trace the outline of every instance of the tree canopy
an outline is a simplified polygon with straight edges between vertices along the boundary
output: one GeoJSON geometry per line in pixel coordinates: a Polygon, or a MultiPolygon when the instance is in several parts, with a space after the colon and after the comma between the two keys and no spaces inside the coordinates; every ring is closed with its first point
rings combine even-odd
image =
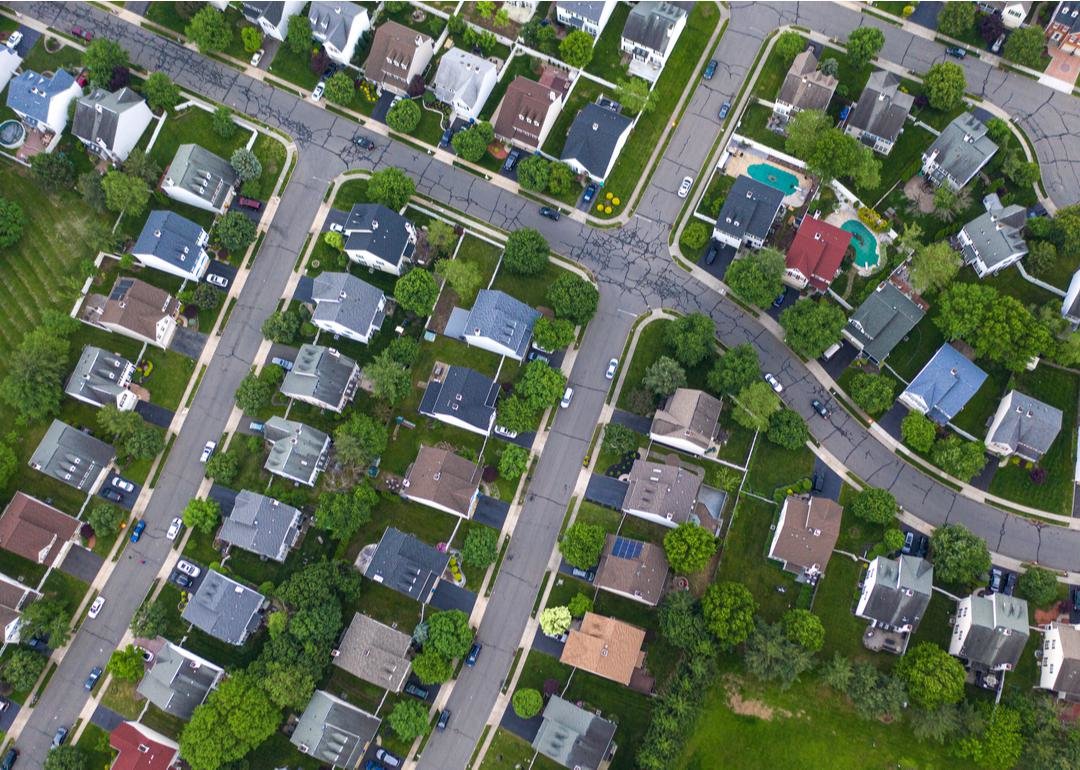
{"type": "Polygon", "coordinates": [[[931,555],[935,568],[935,578],[941,582],[964,585],[974,582],[990,569],[991,564],[988,547],[985,542],[962,525],[956,524],[947,524],[936,529],[931,536],[931,555]]]}
{"type": "Polygon", "coordinates": [[[912,286],[919,292],[923,293],[943,288],[949,285],[960,269],[962,261],[958,252],[946,241],[939,241],[917,249],[911,261],[910,276],[912,286]]]}
{"type": "Polygon", "coordinates": [[[950,435],[934,443],[931,452],[931,460],[948,473],[963,481],[968,481],[978,474],[986,464],[985,448],[982,443],[963,439],[956,435],[950,435]]]}
{"type": "Polygon", "coordinates": [[[642,386],[657,396],[668,396],[674,393],[677,389],[685,386],[687,382],[685,370],[673,359],[667,356],[660,356],[646,369],[642,378],[642,386]]]}
{"type": "Polygon", "coordinates": [[[573,30],[567,34],[559,46],[560,57],[573,68],[583,68],[589,64],[593,57],[593,46],[595,41],[592,36],[582,30],[573,30]]]}
{"type": "Polygon", "coordinates": [[[535,275],[543,271],[547,265],[550,248],[546,240],[537,230],[530,228],[522,228],[513,232],[508,236],[503,257],[503,264],[510,273],[518,275],[535,275]]]}
{"type": "Polygon", "coordinates": [[[827,348],[839,341],[842,329],[848,320],[840,307],[825,300],[816,300],[802,299],[783,311],[780,317],[780,324],[786,331],[785,342],[797,353],[807,358],[816,358],[822,355],[827,348]]]}
{"type": "Polygon", "coordinates": [[[1056,600],[1059,586],[1056,573],[1044,567],[1033,565],[1020,574],[1017,583],[1018,594],[1037,607],[1047,607],[1056,600]]]}
{"type": "Polygon", "coordinates": [[[888,490],[872,487],[864,487],[856,496],[848,507],[853,515],[866,521],[878,524],[886,525],[894,521],[898,508],[895,498],[888,490]]]}
{"type": "Polygon", "coordinates": [[[373,202],[382,204],[395,211],[402,209],[408,202],[415,191],[415,182],[400,169],[395,167],[387,167],[373,172],[368,181],[368,196],[373,202]]]}
{"type": "Polygon", "coordinates": [[[269,698],[256,679],[241,670],[225,678],[210,693],[206,701],[196,708],[192,717],[180,734],[181,753],[194,770],[213,770],[241,758],[271,735],[276,730],[281,718],[280,711],[269,698]]]}
{"type": "Polygon", "coordinates": [[[354,411],[347,421],[338,426],[334,432],[334,445],[338,458],[347,464],[358,467],[367,465],[386,450],[388,439],[388,431],[385,425],[368,415],[354,411]]]}
{"type": "Polygon", "coordinates": [[[594,567],[598,562],[604,547],[606,535],[605,530],[599,525],[578,521],[568,527],[559,543],[560,552],[569,564],[580,569],[588,569],[594,567]]]}
{"type": "Polygon", "coordinates": [[[912,411],[901,422],[901,434],[904,442],[917,451],[922,452],[929,452],[935,440],[937,428],[935,424],[923,414],[912,411]]]}
{"type": "Polygon", "coordinates": [[[848,58],[851,65],[857,68],[865,67],[878,53],[885,43],[884,35],[880,29],[870,26],[861,26],[851,31],[848,36],[847,43],[848,58]]]}
{"type": "Polygon", "coordinates": [[[849,391],[854,402],[873,417],[887,410],[893,403],[896,381],[886,375],[863,372],[857,372],[852,379],[849,386],[849,391]]]}
{"type": "Polygon", "coordinates": [[[1014,372],[1022,371],[1031,359],[1048,351],[1052,346],[1051,335],[1045,326],[1037,321],[1026,307],[1013,297],[1001,294],[989,285],[960,283],[950,287],[940,295],[937,305],[938,312],[935,322],[947,339],[962,339],[974,349],[977,355],[997,362],[1014,372]]]}
{"type": "Polygon", "coordinates": [[[820,651],[824,644],[825,634],[825,629],[820,617],[805,609],[790,609],[782,615],[781,623],[787,638],[809,652],[814,653],[820,651]]]}
{"type": "Polygon", "coordinates": [[[200,52],[205,54],[222,51],[230,45],[233,33],[225,19],[224,13],[208,4],[193,16],[185,29],[186,36],[198,46],[200,52]]]}
{"type": "Polygon", "coordinates": [[[68,368],[67,360],[69,345],[67,339],[51,333],[47,328],[37,327],[28,332],[14,351],[8,355],[7,371],[0,383],[0,398],[17,412],[19,416],[31,422],[37,422],[55,414],[58,410],[63,393],[62,384],[68,368]]]}
{"type": "Polygon", "coordinates": [[[735,395],[761,378],[760,365],[756,350],[748,342],[729,349],[718,359],[709,373],[707,382],[710,390],[717,395],[735,395]]]}
{"type": "Polygon", "coordinates": [[[966,2],[957,2],[943,3],[937,15],[938,30],[944,34],[958,38],[964,38],[971,32],[975,24],[975,3],[966,2]]]}
{"type": "MultiPolygon", "coordinates": [[[[952,62],[940,62],[931,66],[924,76],[924,84],[926,88],[930,104],[935,110],[950,111],[960,105],[966,88],[966,80],[964,72],[961,66],[952,62]]],[[[956,6],[964,3],[956,3],[956,6]]]]}
{"type": "Polygon", "coordinates": [[[756,602],[749,589],[740,583],[725,581],[720,581],[709,586],[701,600],[702,611],[708,629],[722,647],[730,649],[745,641],[754,629],[754,617],[757,607],[756,602]]]}
{"type": "Polygon", "coordinates": [[[564,318],[578,325],[586,324],[595,314],[599,300],[599,291],[591,282],[571,272],[563,271],[549,286],[546,296],[546,300],[558,318],[564,318]]]}
{"type": "Polygon", "coordinates": [[[1010,32],[1002,50],[1004,57],[1019,64],[1035,69],[1043,69],[1043,58],[1046,52],[1046,38],[1042,28],[1033,26],[1023,26],[1010,32]]]}
{"type": "Polygon", "coordinates": [[[454,151],[465,160],[472,162],[479,161],[485,154],[488,146],[494,139],[494,130],[492,124],[486,121],[482,121],[455,133],[451,141],[454,151]]]}
{"type": "Polygon", "coordinates": [[[4,198],[0,198],[0,249],[6,249],[15,245],[21,238],[26,223],[26,219],[22,209],[17,202],[4,198]]]}
{"type": "Polygon", "coordinates": [[[785,256],[773,248],[761,248],[733,261],[725,275],[725,282],[737,297],[747,303],[767,309],[783,289],[782,277],[785,269],[785,256]]]}
{"type": "Polygon", "coordinates": [[[705,568],[716,551],[717,547],[716,538],[700,525],[684,521],[676,528],[668,531],[664,538],[664,550],[669,563],[676,573],[688,575],[698,572],[705,568]]]}
{"type": "Polygon", "coordinates": [[[766,437],[769,441],[782,447],[793,451],[803,447],[810,437],[808,426],[799,413],[791,409],[784,407],[772,413],[769,417],[769,422],[766,437]]]}
{"type": "Polygon", "coordinates": [[[220,519],[220,505],[216,500],[208,499],[192,498],[185,507],[182,514],[183,521],[186,526],[206,534],[212,533],[220,519]]]}
{"type": "Polygon", "coordinates": [[[469,619],[467,614],[460,610],[446,610],[432,613],[428,620],[428,635],[424,646],[425,650],[430,648],[449,659],[461,658],[467,654],[474,638],[474,631],[469,625],[469,619]]]}
{"type": "Polygon", "coordinates": [[[538,690],[531,688],[519,688],[514,693],[512,697],[512,706],[517,716],[523,719],[529,719],[539,714],[544,705],[542,695],[538,690]]]}
{"type": "Polygon", "coordinates": [[[400,306],[406,310],[418,316],[427,316],[432,313],[439,293],[439,287],[432,273],[420,267],[414,267],[404,275],[396,280],[394,290],[394,296],[400,306]]]}
{"type": "Polygon", "coordinates": [[[83,54],[83,65],[86,69],[92,86],[103,88],[108,86],[115,70],[119,68],[125,68],[129,66],[129,57],[127,52],[115,41],[102,37],[98,37],[88,43],[83,54]]]}
{"type": "Polygon", "coordinates": [[[426,704],[414,699],[409,698],[397,702],[387,717],[387,721],[397,737],[402,741],[409,742],[427,733],[430,727],[426,704]]]}
{"type": "Polygon", "coordinates": [[[480,568],[485,568],[496,561],[498,554],[498,533],[492,528],[485,526],[473,526],[465,537],[461,552],[462,560],[467,564],[480,568]]]}
{"type": "Polygon", "coordinates": [[[737,423],[749,429],[763,432],[769,429],[771,416],[781,408],[781,399],[766,382],[758,380],[754,382],[733,398],[735,407],[732,416],[737,423]]]}
{"type": "Polygon", "coordinates": [[[963,664],[940,647],[930,642],[922,642],[915,645],[902,656],[896,666],[896,674],[906,683],[912,702],[921,707],[929,709],[944,705],[957,703],[963,698],[966,674],[963,664]]]}
{"type": "Polygon", "coordinates": [[[324,492],[320,497],[315,513],[315,518],[318,526],[329,531],[332,537],[343,542],[349,541],[356,532],[371,519],[371,513],[379,498],[377,492],[367,482],[361,482],[349,490],[337,492],[324,492]]]}
{"type": "Polygon", "coordinates": [[[715,355],[716,345],[716,329],[713,320],[703,313],[695,312],[678,318],[668,323],[664,335],[664,340],[667,347],[671,349],[677,361],[687,367],[694,367],[709,357],[715,355]]]}

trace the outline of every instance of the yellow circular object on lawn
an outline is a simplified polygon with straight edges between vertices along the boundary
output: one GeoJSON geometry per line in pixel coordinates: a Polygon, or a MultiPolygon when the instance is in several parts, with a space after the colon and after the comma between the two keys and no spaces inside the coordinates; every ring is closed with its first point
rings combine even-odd
{"type": "Polygon", "coordinates": [[[613,195],[610,191],[605,194],[605,198],[609,200],[613,197],[613,195]]]}
{"type": "Polygon", "coordinates": [[[613,210],[611,206],[606,206],[604,210],[606,214],[611,214],[613,210]]]}
{"type": "Polygon", "coordinates": [[[612,203],[616,206],[620,205],[620,200],[617,196],[612,199],[612,203]]]}

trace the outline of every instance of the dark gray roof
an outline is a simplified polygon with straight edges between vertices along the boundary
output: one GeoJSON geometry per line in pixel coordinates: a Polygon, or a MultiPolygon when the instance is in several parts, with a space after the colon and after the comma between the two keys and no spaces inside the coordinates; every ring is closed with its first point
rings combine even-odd
{"type": "Polygon", "coordinates": [[[797,55],[790,67],[776,99],[777,102],[788,104],[799,110],[826,110],[838,84],[837,79],[818,70],[818,60],[813,51],[809,49],[797,55]]]}
{"type": "Polygon", "coordinates": [[[959,412],[981,387],[987,376],[984,371],[949,344],[944,343],[903,392],[918,397],[927,407],[927,416],[939,424],[945,424],[959,412]]]}
{"type": "Polygon", "coordinates": [[[390,527],[384,533],[365,571],[365,576],[415,600],[425,602],[434,585],[446,568],[449,558],[448,554],[442,553],[414,536],[390,527]]]}
{"type": "Polygon", "coordinates": [[[551,696],[543,712],[541,725],[532,743],[533,748],[540,753],[566,767],[576,770],[596,770],[606,758],[616,731],[615,724],[558,696],[551,696]]]}
{"type": "Polygon", "coordinates": [[[77,100],[75,113],[71,129],[73,135],[87,143],[96,144],[101,143],[110,150],[114,145],[117,128],[123,114],[143,102],[142,97],[129,88],[125,87],[111,93],[103,89],[97,89],[90,94],[77,100]]]}
{"type": "Polygon", "coordinates": [[[284,9],[285,4],[283,0],[261,0],[255,1],[247,0],[241,4],[244,17],[253,23],[257,23],[260,17],[265,19],[276,26],[280,23],[284,9]]]}
{"type": "Polygon", "coordinates": [[[631,8],[622,32],[623,37],[633,42],[660,52],[667,50],[669,37],[678,21],[686,15],[686,11],[674,3],[666,2],[639,2],[631,8]]]}
{"type": "Polygon", "coordinates": [[[116,405],[118,395],[127,390],[135,365],[123,357],[94,346],[86,345],[83,349],[79,359],[65,386],[65,392],[73,397],[89,400],[100,406],[108,404],[116,405]]]}
{"type": "Polygon", "coordinates": [[[496,401],[500,388],[497,382],[469,368],[458,366],[449,366],[441,381],[433,381],[428,384],[418,411],[422,414],[436,418],[447,416],[466,422],[486,432],[490,429],[496,401]]]}
{"type": "Polygon", "coordinates": [[[767,234],[783,202],[784,194],[776,188],[762,183],[742,174],[735,180],[716,221],[716,226],[719,230],[736,238],[742,238],[747,234],[763,239],[767,234]]]}
{"type": "Polygon", "coordinates": [[[875,559],[876,579],[862,615],[882,625],[894,628],[902,628],[910,625],[912,632],[916,629],[925,612],[932,594],[933,565],[924,559],[908,555],[902,555],[896,560],[881,555],[875,559]]]}
{"type": "Polygon", "coordinates": [[[283,562],[299,536],[302,514],[298,509],[269,497],[245,490],[237,495],[233,508],[223,522],[218,535],[220,540],[263,557],[283,562]]]}
{"type": "Polygon", "coordinates": [[[1061,24],[1069,28],[1070,33],[1080,32],[1080,2],[1070,2],[1066,1],[1059,3],[1053,18],[1053,23],[1061,24]]]}
{"type": "Polygon", "coordinates": [[[393,265],[398,265],[404,257],[411,255],[413,246],[410,242],[411,226],[407,219],[400,214],[380,204],[362,203],[353,206],[344,225],[345,247],[347,251],[355,250],[366,251],[393,265]]]}
{"type": "Polygon", "coordinates": [[[592,176],[605,177],[609,167],[619,139],[630,127],[633,121],[628,117],[594,103],[589,103],[579,111],[568,132],[561,160],[577,160],[592,176]]]}
{"type": "Polygon", "coordinates": [[[872,360],[880,363],[886,359],[892,350],[924,317],[926,309],[907,291],[903,290],[891,281],[882,281],[876,289],[859,307],[851,317],[844,332],[854,338],[861,347],[863,353],[872,360]]]}
{"type": "Polygon", "coordinates": [[[993,433],[987,437],[987,442],[1010,445],[1017,453],[1029,458],[1038,458],[1047,452],[1061,430],[1063,415],[1062,410],[1013,389],[1001,401],[993,422],[1000,421],[993,433]]]}
{"type": "Polygon", "coordinates": [[[313,282],[312,299],[317,303],[312,317],[313,321],[333,322],[362,334],[366,335],[373,326],[377,327],[381,325],[385,313],[378,308],[385,298],[383,292],[375,287],[348,273],[324,272],[315,277],[313,282]]]}
{"type": "Polygon", "coordinates": [[[182,612],[182,618],[209,635],[233,645],[243,645],[250,633],[257,628],[261,620],[259,612],[265,600],[262,594],[213,570],[209,570],[182,612]]]}
{"type": "Polygon", "coordinates": [[[937,165],[930,173],[931,179],[939,184],[947,177],[957,186],[964,187],[998,150],[997,145],[988,137],[986,125],[969,112],[965,112],[952,120],[923,154],[924,161],[933,157],[937,165]]]}
{"type": "Polygon", "coordinates": [[[540,314],[533,308],[502,291],[486,289],[479,291],[465,325],[464,334],[483,337],[514,350],[519,357],[523,355],[528,347],[534,325],[540,314]]]}
{"type": "Polygon", "coordinates": [[[265,423],[264,436],[272,445],[264,467],[271,472],[309,485],[313,484],[318,474],[325,466],[331,438],[326,433],[302,423],[274,416],[265,423]]]}
{"type": "Polygon", "coordinates": [[[355,613],[344,636],[337,645],[333,659],[333,663],[359,678],[394,692],[400,692],[411,667],[408,655],[412,645],[411,635],[391,627],[361,613],[355,613]]]}
{"type": "Polygon", "coordinates": [[[883,70],[876,70],[870,77],[848,119],[848,125],[855,128],[889,141],[895,141],[903,127],[914,101],[912,96],[899,90],[901,81],[897,75],[883,70]]]}
{"type": "Polygon", "coordinates": [[[1028,608],[1025,600],[999,593],[971,596],[971,624],[957,654],[973,665],[991,670],[1015,666],[1026,644],[1030,632],[1028,622],[1028,608]]]}
{"type": "Polygon", "coordinates": [[[299,350],[292,369],[287,372],[280,387],[282,393],[291,397],[315,400],[339,410],[355,391],[360,371],[355,361],[338,353],[335,349],[305,343],[299,350]]]}
{"type": "Polygon", "coordinates": [[[70,88],[75,82],[75,77],[63,69],[59,69],[49,78],[30,70],[24,70],[19,76],[10,79],[7,90],[7,106],[20,113],[43,123],[48,120],[49,107],[54,97],[70,88]]]}
{"type": "Polygon", "coordinates": [[[103,469],[110,464],[115,456],[115,450],[108,444],[55,418],[28,462],[31,467],[82,491],[88,491],[97,479],[103,469]]]}
{"type": "Polygon", "coordinates": [[[321,42],[328,42],[339,50],[344,50],[348,41],[349,35],[354,20],[359,14],[367,12],[361,7],[352,2],[321,2],[316,0],[310,3],[308,16],[314,38],[321,42]]]}
{"type": "Polygon", "coordinates": [[[137,256],[145,254],[152,255],[185,271],[191,271],[196,263],[206,241],[207,233],[200,225],[172,211],[159,210],[151,212],[136,243],[130,251],[137,256]]]}
{"type": "Polygon", "coordinates": [[[606,3],[602,1],[580,0],[559,0],[556,4],[558,8],[562,8],[568,12],[589,20],[595,23],[599,23],[604,7],[606,3]]]}
{"type": "Polygon", "coordinates": [[[972,242],[963,246],[964,263],[969,264],[978,260],[990,268],[1018,253],[1024,254],[1028,251],[1022,230],[1026,221],[1026,208],[1013,204],[1006,207],[987,210],[964,226],[963,231],[972,242]]]}
{"type": "Polygon", "coordinates": [[[289,740],[304,753],[312,756],[320,761],[344,768],[356,768],[363,756],[366,747],[375,736],[380,724],[378,718],[322,690],[315,690],[289,740]]]}
{"type": "Polygon", "coordinates": [[[190,719],[194,709],[202,703],[222,673],[223,669],[166,641],[154,654],[153,664],[146,673],[138,686],[137,691],[161,710],[185,720],[190,719]]]}
{"type": "Polygon", "coordinates": [[[178,147],[176,154],[165,173],[165,181],[177,187],[182,188],[208,202],[212,207],[220,209],[232,188],[238,182],[238,177],[229,162],[198,145],[192,144],[183,144],[178,147]]]}

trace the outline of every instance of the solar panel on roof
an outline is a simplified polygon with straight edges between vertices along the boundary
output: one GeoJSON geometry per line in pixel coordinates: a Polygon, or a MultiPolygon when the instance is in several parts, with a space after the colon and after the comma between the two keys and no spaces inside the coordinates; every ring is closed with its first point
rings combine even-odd
{"type": "Polygon", "coordinates": [[[619,537],[615,537],[612,553],[616,557],[628,559],[637,559],[641,554],[643,547],[642,542],[619,537]]]}

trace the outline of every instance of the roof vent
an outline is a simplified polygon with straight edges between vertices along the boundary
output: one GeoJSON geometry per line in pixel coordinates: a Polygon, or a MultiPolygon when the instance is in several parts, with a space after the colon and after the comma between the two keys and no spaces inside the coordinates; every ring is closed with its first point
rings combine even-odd
{"type": "Polygon", "coordinates": [[[379,226],[378,220],[374,219],[373,219],[371,223],[371,229],[373,230],[377,230],[379,226]]]}
{"type": "Polygon", "coordinates": [[[822,533],[821,529],[815,528],[812,531],[813,536],[816,537],[820,537],[822,533]]]}
{"type": "Polygon", "coordinates": [[[434,474],[433,479],[438,482],[441,478],[441,471],[436,471],[434,474]]]}
{"type": "Polygon", "coordinates": [[[592,125],[592,130],[595,131],[593,132],[598,131],[599,125],[598,127],[598,123],[594,122],[592,125]]]}

